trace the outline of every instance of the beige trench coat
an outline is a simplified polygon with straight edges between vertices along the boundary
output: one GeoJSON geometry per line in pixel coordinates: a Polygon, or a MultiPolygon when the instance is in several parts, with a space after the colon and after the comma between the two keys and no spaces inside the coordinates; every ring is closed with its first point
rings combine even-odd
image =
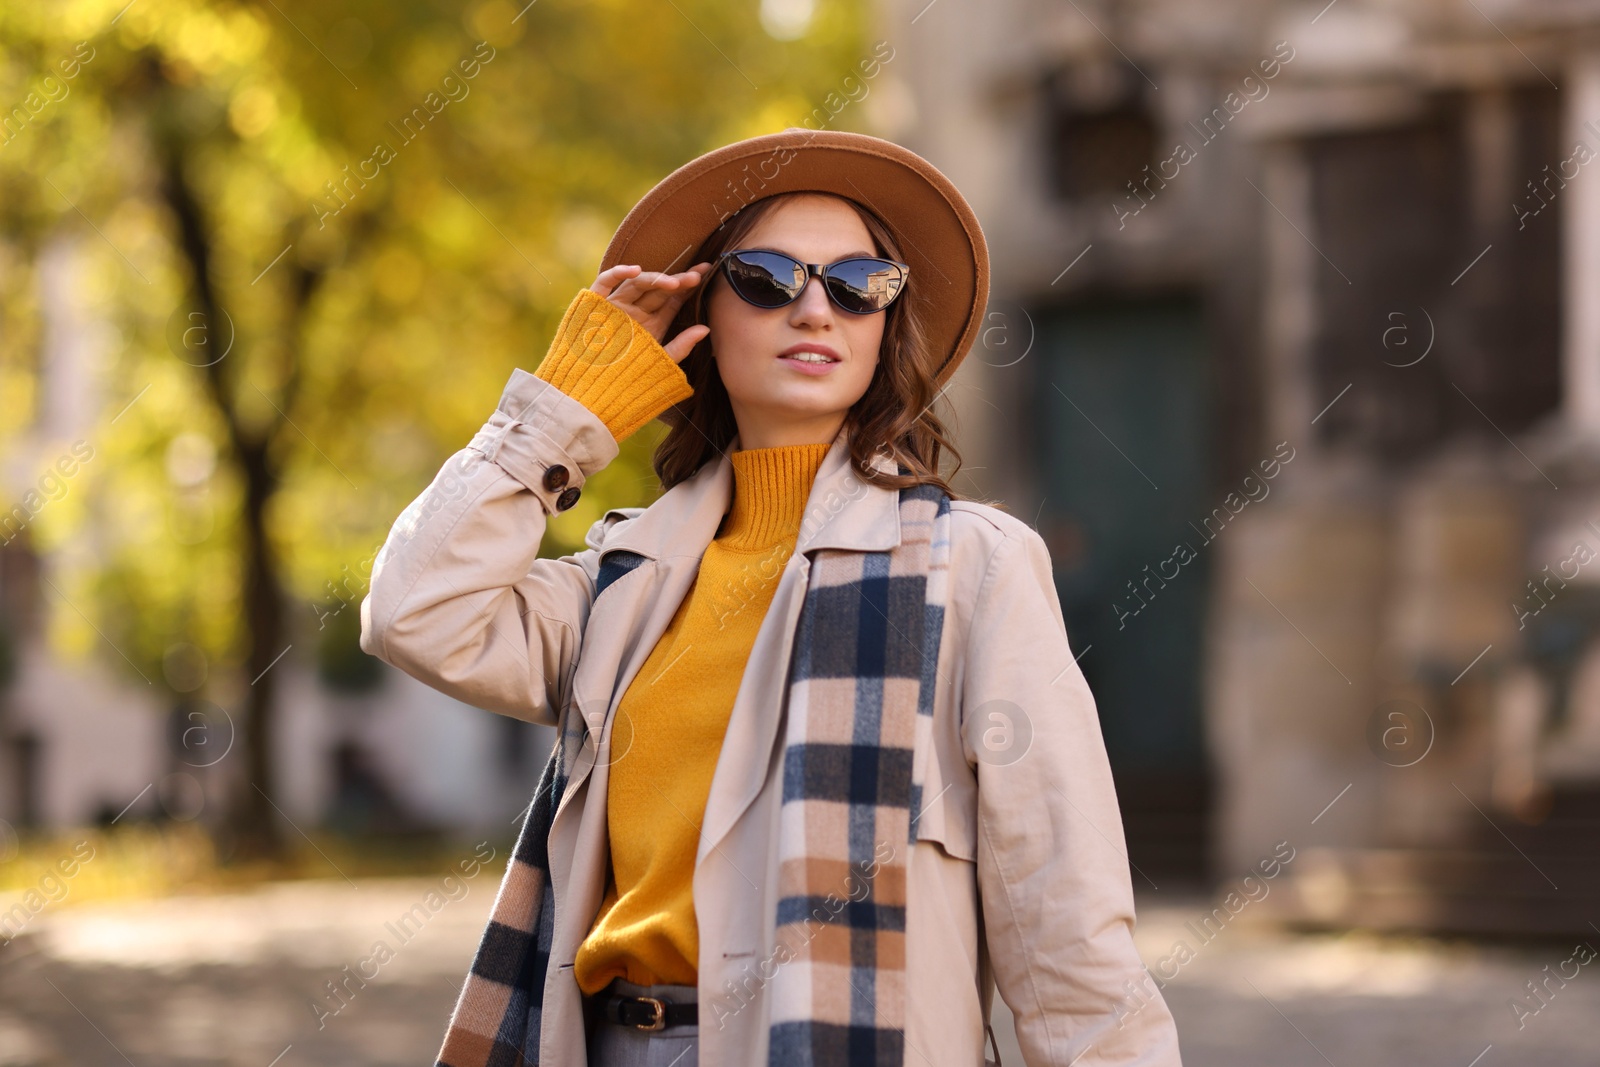
{"type": "MultiPolygon", "coordinates": [[[[953,502],[950,595],[938,664],[933,744],[908,872],[906,1063],[976,1067],[984,1062],[984,1017],[995,985],[1014,1014],[1026,1067],[1180,1064],[1173,1017],[1143,972],[1131,938],[1134,911],[1121,820],[1092,697],[1069,647],[1045,545],[1029,525],[989,505],[953,502]],[[980,953],[987,951],[993,978],[981,982],[980,953]]],[[[568,704],[587,733],[553,820],[550,847],[555,909],[554,952],[544,995],[541,1064],[584,1065],[585,1029],[572,960],[603,899],[608,857],[606,806],[611,712],[695,581],[699,562],[731,501],[732,465],[724,455],[644,508],[613,509],[591,526],[585,550],[556,559],[536,557],[550,514],[619,453],[605,425],[581,403],[519,368],[490,420],[397,520],[377,561],[361,612],[363,649],[463,702],[532,722],[554,725],[568,704]],[[646,558],[596,599],[593,590],[602,551],[625,548],[646,558]]],[[[767,1062],[767,1022],[758,969],[773,967],[782,709],[790,650],[815,548],[884,550],[900,541],[897,493],[865,483],[850,468],[843,430],[819,468],[798,540],[754,643],[710,788],[692,886],[699,933],[700,1065],[746,1067],[767,1062]]]]}

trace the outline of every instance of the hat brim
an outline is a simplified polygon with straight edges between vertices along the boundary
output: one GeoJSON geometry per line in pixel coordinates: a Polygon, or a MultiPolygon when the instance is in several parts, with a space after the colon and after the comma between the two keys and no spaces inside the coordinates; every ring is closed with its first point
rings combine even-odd
{"type": "Polygon", "coordinates": [[[914,301],[927,327],[929,343],[939,355],[938,385],[947,382],[974,342],[988,298],[990,276],[987,243],[972,208],[947,177],[919,155],[892,142],[865,134],[794,127],[721,147],[680,166],[643,196],[619,225],[602,259],[601,272],[621,263],[637,264],[647,271],[687,270],[691,254],[730,216],[748,204],[780,193],[802,191],[833,193],[856,201],[882,218],[897,238],[910,273],[903,299],[914,301]]]}

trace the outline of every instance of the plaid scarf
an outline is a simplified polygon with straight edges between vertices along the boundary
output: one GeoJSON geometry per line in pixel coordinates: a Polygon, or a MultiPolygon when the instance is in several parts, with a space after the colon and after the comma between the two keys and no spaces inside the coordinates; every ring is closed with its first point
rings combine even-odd
{"type": "MultiPolygon", "coordinates": [[[[795,637],[787,694],[776,937],[766,989],[770,1011],[769,1067],[834,1064],[844,1067],[900,1067],[904,1061],[907,859],[921,802],[923,768],[931,741],[935,676],[948,587],[950,498],[934,485],[899,490],[901,543],[888,551],[816,550],[795,637]]],[[[580,722],[564,722],[533,799],[437,1060],[437,1067],[493,1067],[538,1063],[542,1000],[553,936],[553,897],[547,835],[585,728],[580,722]]],[[[595,597],[642,558],[620,550],[602,556],[595,597]]],[[[704,1026],[713,1004],[700,1006],[704,1026]]]]}

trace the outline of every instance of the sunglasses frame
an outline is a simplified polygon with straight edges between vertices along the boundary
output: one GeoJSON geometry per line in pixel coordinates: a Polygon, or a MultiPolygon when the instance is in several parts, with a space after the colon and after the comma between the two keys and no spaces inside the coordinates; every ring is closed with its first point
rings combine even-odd
{"type": "Polygon", "coordinates": [[[732,291],[749,305],[766,310],[773,310],[787,306],[799,298],[812,277],[821,278],[825,294],[834,306],[849,314],[865,316],[884,312],[898,300],[905,290],[905,285],[909,280],[910,265],[882,256],[848,256],[827,264],[808,264],[788,254],[765,248],[747,248],[724,251],[719,257],[712,273],[724,274],[732,291]],[[775,305],[759,304],[745,297],[733,280],[726,263],[732,256],[753,252],[778,256],[804,268],[807,273],[805,281],[784,303],[775,305]],[[901,275],[899,288],[882,307],[869,311],[859,311],[843,306],[829,287],[829,271],[841,264],[861,260],[889,263],[899,268],[901,275]]]}

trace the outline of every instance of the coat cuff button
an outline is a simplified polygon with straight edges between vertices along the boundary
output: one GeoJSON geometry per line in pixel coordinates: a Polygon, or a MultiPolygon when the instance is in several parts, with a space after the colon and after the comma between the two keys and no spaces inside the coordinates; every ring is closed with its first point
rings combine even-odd
{"type": "Polygon", "coordinates": [[[544,488],[552,493],[561,490],[567,486],[569,478],[569,473],[566,466],[559,464],[554,464],[546,469],[543,479],[544,488]]]}
{"type": "Polygon", "coordinates": [[[560,494],[556,501],[556,506],[558,511],[564,511],[569,509],[575,505],[579,498],[581,492],[578,487],[569,487],[560,494]]]}

